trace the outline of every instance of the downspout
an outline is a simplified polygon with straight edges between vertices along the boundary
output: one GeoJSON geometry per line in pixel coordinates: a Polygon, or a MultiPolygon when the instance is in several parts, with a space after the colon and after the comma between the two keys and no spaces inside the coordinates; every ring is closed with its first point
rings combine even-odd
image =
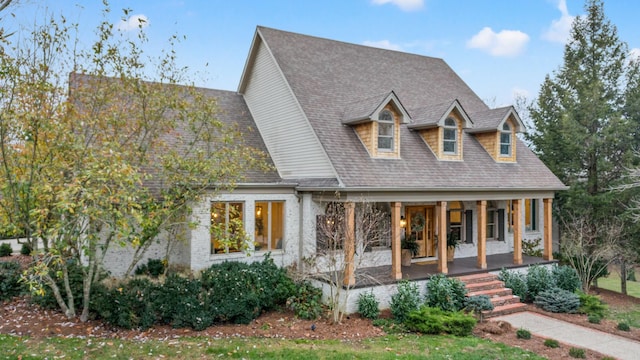
{"type": "Polygon", "coordinates": [[[302,270],[303,264],[303,255],[302,257],[304,246],[304,241],[303,237],[304,233],[303,229],[304,229],[303,223],[304,215],[303,217],[304,209],[304,201],[303,197],[299,194],[298,190],[294,190],[294,196],[298,199],[299,209],[298,213],[299,215],[299,224],[298,229],[299,227],[298,253],[297,259],[298,265],[298,271],[302,270]]]}

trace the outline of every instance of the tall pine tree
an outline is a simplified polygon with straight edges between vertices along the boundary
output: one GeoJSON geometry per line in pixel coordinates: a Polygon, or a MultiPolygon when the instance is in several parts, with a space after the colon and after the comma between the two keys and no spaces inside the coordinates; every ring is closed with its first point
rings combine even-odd
{"type": "Polygon", "coordinates": [[[619,39],[616,27],[605,17],[603,1],[599,0],[588,0],[585,5],[586,15],[577,17],[572,26],[570,38],[565,48],[563,65],[543,82],[537,101],[530,108],[530,115],[536,130],[527,136],[537,154],[570,189],[560,195],[557,203],[560,217],[571,214],[588,217],[595,224],[621,213],[624,209],[618,195],[609,190],[621,180],[629,166],[633,165],[635,149],[639,143],[638,134],[640,96],[637,64],[630,59],[627,44],[619,39]]]}

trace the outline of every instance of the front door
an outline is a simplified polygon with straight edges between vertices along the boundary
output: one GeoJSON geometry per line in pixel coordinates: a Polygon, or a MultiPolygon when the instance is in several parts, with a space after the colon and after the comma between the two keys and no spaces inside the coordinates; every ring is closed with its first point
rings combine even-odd
{"type": "Polygon", "coordinates": [[[417,257],[436,257],[436,250],[434,232],[434,214],[435,216],[434,206],[411,206],[406,208],[408,223],[409,236],[414,236],[419,246],[418,254],[417,257]]]}

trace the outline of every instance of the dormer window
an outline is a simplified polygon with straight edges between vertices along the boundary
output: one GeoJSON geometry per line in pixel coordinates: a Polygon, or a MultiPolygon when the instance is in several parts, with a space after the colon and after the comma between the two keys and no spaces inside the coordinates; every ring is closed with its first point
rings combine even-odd
{"type": "Polygon", "coordinates": [[[511,129],[509,125],[505,122],[502,128],[502,130],[500,134],[500,156],[504,156],[507,157],[511,156],[511,144],[512,146],[511,137],[511,129]]]}
{"type": "Polygon", "coordinates": [[[387,151],[393,151],[394,123],[393,115],[389,110],[384,110],[380,112],[378,119],[378,150],[387,151]]]}
{"type": "Polygon", "coordinates": [[[457,134],[458,128],[455,120],[451,118],[446,118],[444,123],[443,132],[443,152],[446,154],[457,154],[457,134]]]}

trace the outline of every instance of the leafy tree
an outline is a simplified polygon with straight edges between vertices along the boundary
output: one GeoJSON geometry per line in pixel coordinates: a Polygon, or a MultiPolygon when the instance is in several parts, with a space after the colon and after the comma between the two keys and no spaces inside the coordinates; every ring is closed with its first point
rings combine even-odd
{"type": "MultiPolygon", "coordinates": [[[[640,96],[638,63],[630,60],[627,44],[619,39],[616,27],[605,17],[603,1],[599,0],[587,0],[585,5],[586,15],[574,19],[569,40],[565,47],[563,65],[543,82],[537,101],[530,106],[529,113],[535,129],[527,138],[541,159],[570,189],[559,194],[556,203],[556,215],[561,219],[579,218],[595,228],[587,232],[596,234],[595,227],[606,225],[614,217],[618,217],[625,211],[625,199],[610,190],[620,184],[627,169],[637,163],[638,159],[633,153],[640,143],[640,96]]],[[[594,251],[602,240],[592,245],[594,251]]],[[[621,240],[625,233],[618,231],[621,240]]]]}
{"type": "MultiPolygon", "coordinates": [[[[175,53],[170,48],[161,59],[150,59],[144,56],[145,35],[140,28],[137,38],[114,31],[113,25],[105,20],[97,28],[97,40],[86,50],[73,41],[74,26],[53,18],[30,33],[31,41],[12,44],[5,39],[9,51],[0,52],[0,220],[16,232],[22,231],[32,240],[41,239],[45,245],[37,263],[24,277],[34,292],[52,291],[59,306],[69,318],[78,315],[69,280],[68,263],[83,264],[82,309],[80,320],[87,321],[92,286],[98,279],[104,257],[111,246],[130,246],[135,252],[130,272],[161,232],[173,233],[167,246],[167,260],[172,245],[190,225],[191,206],[204,194],[213,194],[222,189],[231,190],[248,170],[266,168],[263,154],[242,141],[242,129],[219,122],[215,100],[192,86],[179,86],[187,81],[184,70],[176,64],[175,53]],[[158,73],[155,82],[142,81],[150,73],[158,73]],[[57,285],[56,277],[63,279],[61,287],[57,285]]],[[[105,19],[110,10],[105,1],[105,19]]],[[[170,46],[178,39],[175,35],[170,40],[170,46]]]]}

